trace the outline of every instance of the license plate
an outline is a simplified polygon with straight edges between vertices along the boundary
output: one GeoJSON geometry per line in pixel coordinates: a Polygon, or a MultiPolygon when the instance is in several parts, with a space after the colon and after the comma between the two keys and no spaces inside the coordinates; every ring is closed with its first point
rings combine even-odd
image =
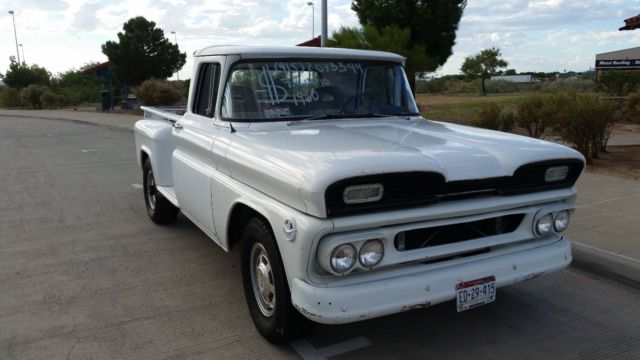
{"type": "Polygon", "coordinates": [[[457,310],[460,312],[467,310],[495,301],[496,295],[496,288],[495,275],[483,278],[459,283],[456,285],[457,301],[457,310]]]}

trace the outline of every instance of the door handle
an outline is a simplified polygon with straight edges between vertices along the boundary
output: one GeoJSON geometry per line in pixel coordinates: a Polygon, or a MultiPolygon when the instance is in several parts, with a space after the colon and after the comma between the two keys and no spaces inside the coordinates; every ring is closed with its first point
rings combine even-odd
{"type": "Polygon", "coordinates": [[[174,124],[173,122],[173,127],[177,130],[182,130],[183,128],[184,127],[180,124],[176,122],[174,124]]]}

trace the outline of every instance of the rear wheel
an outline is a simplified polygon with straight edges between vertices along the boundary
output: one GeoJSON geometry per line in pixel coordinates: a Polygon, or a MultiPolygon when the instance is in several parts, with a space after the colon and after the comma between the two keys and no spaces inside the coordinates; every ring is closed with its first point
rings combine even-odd
{"type": "Polygon", "coordinates": [[[275,344],[281,344],[306,335],[312,329],[312,323],[298,312],[291,303],[291,297],[284,269],[274,236],[264,220],[257,218],[253,218],[248,221],[242,235],[243,246],[242,255],[242,270],[245,296],[254,324],[263,337],[275,344]]]}
{"type": "Polygon", "coordinates": [[[172,223],[177,217],[179,209],[166,199],[162,194],[157,191],[153,170],[149,159],[146,159],[143,168],[143,186],[146,209],[149,216],[154,223],[162,225],[172,223]]]}

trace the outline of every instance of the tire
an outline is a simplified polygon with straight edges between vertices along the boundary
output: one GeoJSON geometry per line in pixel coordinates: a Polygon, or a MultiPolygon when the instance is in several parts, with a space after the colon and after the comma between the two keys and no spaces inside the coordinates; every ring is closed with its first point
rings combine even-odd
{"type": "Polygon", "coordinates": [[[243,243],[242,256],[242,272],[245,295],[251,316],[257,329],[263,337],[273,344],[283,344],[306,335],[311,331],[313,323],[301,315],[291,304],[291,297],[285,272],[273,233],[263,219],[254,217],[249,220],[245,227],[241,237],[243,243]]]}
{"type": "Polygon", "coordinates": [[[151,220],[155,223],[161,225],[165,225],[174,222],[178,215],[179,209],[166,199],[162,194],[158,192],[155,186],[155,180],[151,164],[149,159],[146,159],[143,168],[143,186],[146,209],[151,220]]]}

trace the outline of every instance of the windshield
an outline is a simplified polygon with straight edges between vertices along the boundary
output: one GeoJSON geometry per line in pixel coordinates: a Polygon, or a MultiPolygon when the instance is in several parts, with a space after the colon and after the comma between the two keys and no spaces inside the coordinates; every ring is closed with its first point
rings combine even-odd
{"type": "Polygon", "coordinates": [[[301,119],[353,117],[391,115],[417,115],[418,111],[411,92],[402,66],[396,63],[376,61],[314,61],[310,60],[298,61],[277,60],[277,61],[244,62],[235,65],[232,69],[225,88],[222,105],[222,117],[229,120],[242,121],[276,121],[301,119]]]}

